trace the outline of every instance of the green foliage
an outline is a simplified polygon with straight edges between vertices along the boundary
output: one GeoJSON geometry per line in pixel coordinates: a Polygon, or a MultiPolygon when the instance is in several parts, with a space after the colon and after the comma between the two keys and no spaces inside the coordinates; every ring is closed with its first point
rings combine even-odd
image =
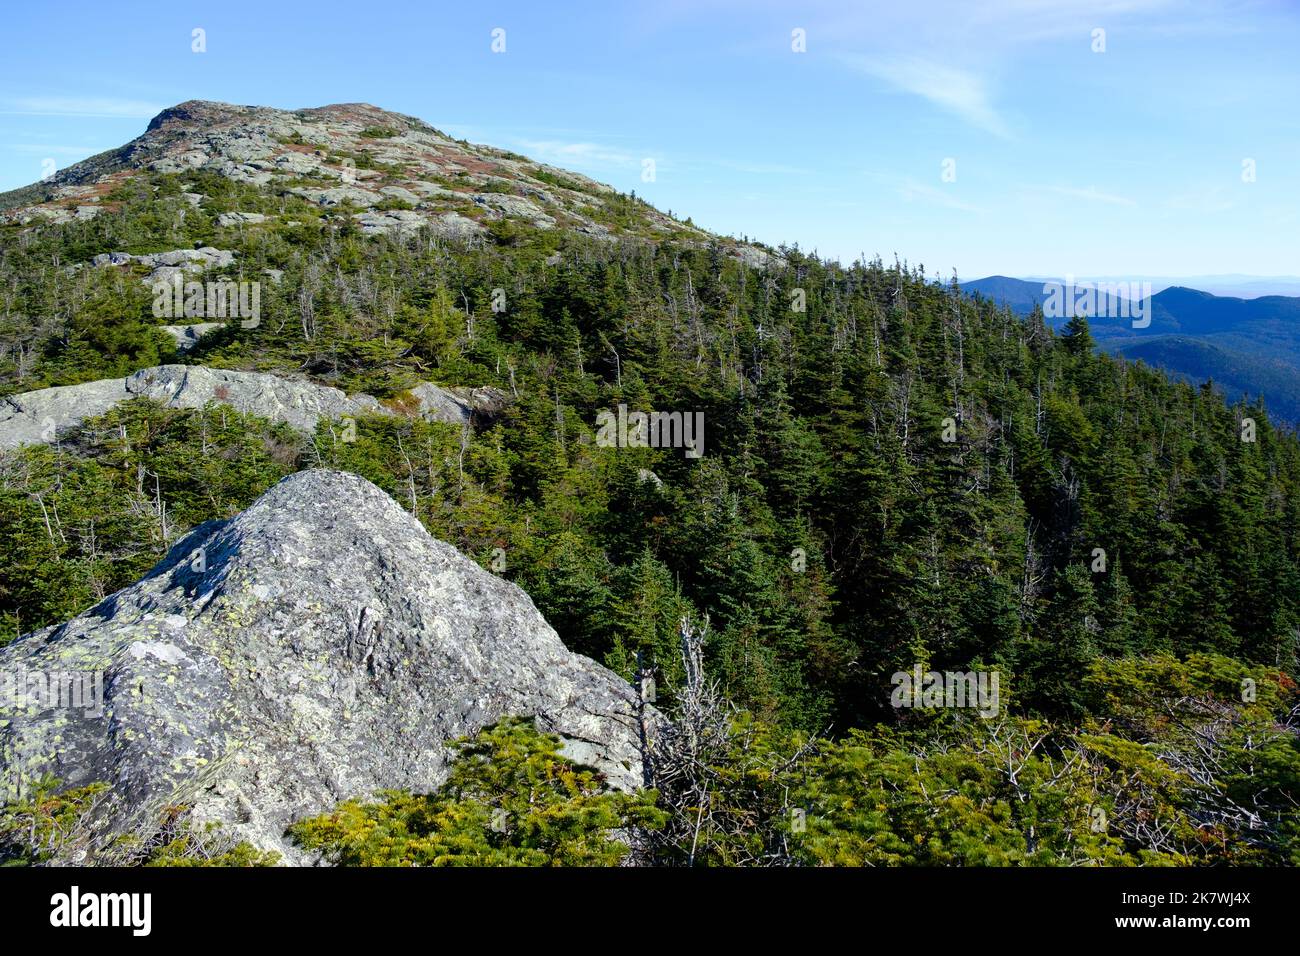
{"type": "Polygon", "coordinates": [[[532,178],[550,185],[579,192],[590,192],[589,188],[575,180],[539,167],[531,170],[529,174],[532,178]]]}
{"type": "Polygon", "coordinates": [[[29,866],[44,862],[68,846],[74,846],[85,837],[85,821],[109,788],[101,782],[59,793],[57,779],[47,776],[35,783],[30,793],[11,802],[0,804],[0,866],[29,866]]]}
{"type": "MultiPolygon", "coordinates": [[[[630,677],[638,663],[654,671],[664,703],[676,702],[683,677],[673,630],[679,619],[707,613],[714,626],[704,650],[709,671],[762,730],[738,734],[775,761],[796,740],[836,727],[813,781],[787,781],[827,807],[810,815],[804,862],[1146,862],[1283,860],[1295,856],[1295,740],[1277,731],[1295,672],[1300,606],[1300,442],[1258,407],[1095,352],[1084,319],[1056,334],[1037,312],[1025,320],[899,263],[837,263],[781,247],[761,270],[738,261],[734,242],[688,243],[650,233],[646,204],[537,167],[529,175],[548,186],[588,192],[617,242],[505,220],[489,223],[490,243],[365,236],[344,210],[323,210],[278,186],[258,188],[206,172],[137,175],[103,198],[97,218],[0,235],[0,395],[126,374],[146,364],[179,361],[307,376],[411,412],[409,390],[422,381],[497,389],[510,400],[501,414],[465,429],[406,417],[359,416],[354,437],[327,421],[309,439],[218,407],[181,413],[130,402],[52,446],[0,453],[0,642],[74,615],[139,577],[190,526],[234,514],[287,472],[323,464],[360,473],[394,496],[432,532],[525,588],[568,645],[630,677]],[[262,287],[263,320],[255,329],[228,328],[180,357],[156,328],[139,269],[89,267],[99,252],[156,252],[215,242],[237,253],[233,279],[284,273],[262,287]],[[889,675],[919,662],[939,671],[999,667],[1010,702],[1001,733],[1026,741],[1026,797],[999,774],[991,728],[974,722],[936,744],[943,723],[889,707],[889,675]],[[618,407],[704,414],[705,456],[689,460],[677,449],[598,447],[596,414],[618,407]],[[1213,781],[1195,777],[1188,749],[1208,719],[1223,763],[1213,781]],[[236,209],[274,217],[257,229],[219,229],[215,216],[236,209]],[[1083,824],[1098,805],[1119,828],[1097,834],[1083,824]],[[1164,845],[1138,822],[1168,822],[1164,845]],[[1244,679],[1256,681],[1256,702],[1240,701],[1244,679]],[[1256,441],[1241,440],[1244,417],[1256,421],[1256,441]],[[180,193],[204,194],[196,209],[180,193]]],[[[757,797],[766,836],[716,851],[718,863],[767,854],[789,834],[757,797]]],[[[406,817],[358,807],[348,813],[381,829],[406,817]]],[[[436,798],[407,798],[412,822],[436,798]]],[[[364,152],[337,158],[385,169],[364,152]]],[[[719,775],[750,773],[741,757],[719,775]]]]}
{"type": "Polygon", "coordinates": [[[296,466],[301,438],[285,425],[274,426],[218,405],[202,411],[172,411],[142,399],[124,403],[101,417],[88,420],[57,447],[29,446],[8,456],[0,470],[0,546],[10,549],[11,559],[0,566],[0,645],[27,631],[74,615],[142,576],[184,532],[205,520],[231,518],[296,466]]]}
{"type": "Polygon", "coordinates": [[[1089,667],[1084,694],[1096,712],[1082,731],[1040,720],[1003,715],[992,719],[943,714],[926,727],[855,729],[837,740],[809,740],[737,715],[720,746],[709,747],[685,791],[676,772],[661,792],[673,813],[654,844],[658,863],[702,865],[1076,866],[1294,865],[1300,819],[1300,747],[1288,722],[1299,700],[1289,678],[1212,654],[1188,658],[1099,659],[1089,667]]]}
{"type": "Polygon", "coordinates": [[[272,851],[260,851],[246,841],[232,841],[223,834],[221,826],[214,822],[210,822],[199,831],[191,825],[179,827],[169,831],[146,856],[142,864],[147,867],[214,867],[231,868],[274,867],[280,862],[280,854],[272,851]]]}
{"type": "Polygon", "coordinates": [[[1003,720],[991,725],[968,723],[933,743],[912,745],[886,732],[854,732],[825,751],[802,795],[807,802],[807,832],[800,845],[805,863],[841,865],[919,865],[923,866],[1132,864],[1161,862],[1157,853],[1126,854],[1124,843],[1105,829],[1094,830],[1093,808],[1101,806],[1102,794],[1088,764],[1076,753],[1056,754],[1048,744],[1050,729],[1033,721],[1003,720]]]}
{"type": "MultiPolygon", "coordinates": [[[[1083,323],[1060,339],[1035,315],[1024,321],[897,265],[829,263],[787,248],[761,274],[730,257],[727,244],[602,243],[504,220],[491,224],[496,243],[440,247],[361,235],[348,218],[328,218],[301,198],[198,173],[135,178],[97,219],[44,229],[4,248],[0,277],[14,292],[0,320],[0,389],[14,391],[117,375],[162,358],[145,290],[127,270],[82,268],[55,283],[47,266],[117,249],[155,251],[213,240],[215,212],[237,208],[275,215],[264,228],[222,232],[249,277],[275,267],[284,279],[263,284],[263,323],[217,334],[181,360],[308,376],[396,403],[419,381],[500,388],[512,402],[494,424],[467,433],[400,420],[359,422],[359,442],[348,447],[328,424],[311,445],[254,436],[238,451],[169,430],[167,461],[146,461],[177,530],[228,511],[287,470],[324,463],[361,472],[408,506],[432,532],[485,561],[500,548],[510,556],[504,574],[524,584],[570,645],[627,673],[639,650],[670,699],[677,676],[667,623],[680,612],[707,612],[715,624],[708,662],[730,695],[761,718],[810,731],[893,719],[879,689],[890,673],[923,660],[943,670],[988,661],[1019,675],[1016,699],[1038,715],[1078,721],[1085,707],[1068,675],[1091,655],[1217,651],[1260,664],[1292,660],[1300,621],[1300,444],[1253,409],[1082,348],[1083,323]],[[593,447],[596,413],[618,406],[704,413],[707,449],[699,461],[670,450],[593,447]],[[1258,422],[1258,441],[1240,441],[1239,417],[1258,422]],[[187,189],[204,193],[199,210],[179,196],[187,189]],[[789,308],[794,290],[803,290],[805,311],[789,308]],[[506,293],[505,311],[493,311],[495,289],[506,293]]],[[[9,635],[62,619],[124,583],[161,553],[136,459],[110,459],[112,442],[96,441],[0,474],[12,571],[0,573],[0,633],[9,635]],[[117,517],[69,536],[64,520],[84,494],[117,517]],[[49,508],[52,488],[71,491],[49,508]]],[[[640,199],[601,194],[611,223],[644,215],[640,199]]]]}
{"type": "Polygon", "coordinates": [[[576,866],[617,865],[630,850],[622,835],[634,828],[660,826],[663,816],[653,808],[653,792],[634,795],[604,792],[600,774],[560,756],[560,738],[538,731],[530,719],[507,719],[459,742],[448,781],[433,795],[414,795],[407,792],[389,792],[382,803],[348,801],[331,814],[296,823],[290,832],[304,848],[322,853],[332,863],[359,866],[576,866]]]}

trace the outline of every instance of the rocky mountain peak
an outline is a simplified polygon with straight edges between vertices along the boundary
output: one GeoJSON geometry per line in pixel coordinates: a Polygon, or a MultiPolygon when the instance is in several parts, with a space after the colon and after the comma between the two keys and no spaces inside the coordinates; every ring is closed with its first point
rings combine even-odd
{"type": "MultiPolygon", "coordinates": [[[[117,209],[116,191],[140,176],[159,188],[158,175],[179,177],[190,205],[215,217],[240,212],[214,205],[189,178],[214,173],[278,197],[297,197],[333,216],[350,216],[365,233],[413,236],[425,229],[438,237],[466,240],[486,235],[498,222],[546,230],[565,229],[603,239],[621,236],[654,240],[673,239],[690,243],[721,241],[733,255],[758,266],[768,262],[767,250],[713,235],[589,177],[506,150],[457,140],[419,119],[359,102],[291,110],[190,99],[160,112],[136,140],[58,171],[47,180],[0,195],[0,221],[27,226],[88,219],[117,209]]],[[[273,219],[259,223],[265,230],[278,227],[273,219]]]]}

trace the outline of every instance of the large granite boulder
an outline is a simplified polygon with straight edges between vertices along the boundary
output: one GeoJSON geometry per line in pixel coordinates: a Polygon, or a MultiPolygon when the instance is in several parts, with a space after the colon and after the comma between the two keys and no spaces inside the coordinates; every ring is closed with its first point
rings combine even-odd
{"type": "Polygon", "coordinates": [[[328,469],[286,477],[239,516],[192,530],[146,577],[61,626],[30,633],[0,651],[0,674],[99,675],[103,693],[97,708],[90,692],[74,706],[0,700],[0,790],[19,791],[48,772],[70,786],[107,782],[112,796],[96,813],[92,838],[66,850],[64,862],[105,863],[121,859],[111,845],[119,834],[149,835],[170,807],[189,807],[192,824],[220,821],[229,835],[284,854],[288,863],[307,861],[283,836],[296,819],[328,810],[344,799],[394,787],[428,792],[446,778],[450,742],[508,715],[534,715],[540,726],[563,736],[569,756],[602,769],[613,786],[630,789],[641,784],[641,737],[634,689],[603,666],[568,651],[525,593],[434,538],[392,499],[362,478],[328,469]]]}

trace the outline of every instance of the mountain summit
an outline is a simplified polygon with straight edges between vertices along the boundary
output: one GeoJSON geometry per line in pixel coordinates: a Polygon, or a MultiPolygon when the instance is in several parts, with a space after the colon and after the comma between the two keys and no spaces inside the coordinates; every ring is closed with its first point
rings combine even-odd
{"type": "MultiPolygon", "coordinates": [[[[212,172],[233,181],[265,188],[280,196],[297,196],[333,214],[352,217],[364,233],[412,233],[426,227],[442,237],[470,238],[521,223],[544,229],[562,228],[598,237],[620,235],[705,242],[717,237],[662,213],[651,205],[580,174],[534,161],[516,153],[454,139],[416,118],[358,103],[294,110],[190,100],[164,110],[151,120],[145,133],[118,149],[107,151],[59,171],[47,180],[0,195],[0,222],[28,223],[88,219],[115,205],[114,193],[141,171],[178,174],[212,172]]],[[[767,255],[755,247],[723,240],[735,248],[736,254],[761,263],[767,255]]]]}

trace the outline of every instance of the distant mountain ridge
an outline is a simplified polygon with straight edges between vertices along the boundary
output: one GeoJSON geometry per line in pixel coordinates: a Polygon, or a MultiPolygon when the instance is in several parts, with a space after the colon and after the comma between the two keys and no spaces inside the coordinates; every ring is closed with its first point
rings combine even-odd
{"type": "MultiPolygon", "coordinates": [[[[1264,276],[1248,274],[1211,274],[1190,276],[1158,276],[1154,275],[1128,276],[1088,276],[1092,280],[1109,281],[1138,279],[1151,282],[1154,292],[1177,286],[1195,289],[1226,297],[1254,298],[1267,295],[1300,296],[1300,276],[1293,275],[1264,276]]],[[[1032,282],[1041,282],[1057,280],[1061,277],[1048,275],[1027,275],[1020,278],[1032,282]]]]}
{"type": "MultiPolygon", "coordinates": [[[[1107,318],[1118,311],[1100,295],[1098,316],[1090,317],[1090,328],[1101,349],[1155,366],[1194,382],[1213,380],[1231,398],[1261,395],[1270,409],[1292,424],[1300,423],[1300,297],[1272,295],[1249,298],[1223,296],[1177,285],[1151,295],[1150,323],[1143,327],[1123,318],[1107,318]]],[[[962,284],[963,290],[1004,305],[1019,315],[1028,315],[1048,301],[1051,281],[1026,280],[997,275],[962,284]]],[[[1058,331],[1068,320],[1068,316],[1048,315],[1044,320],[1058,331]]]]}

